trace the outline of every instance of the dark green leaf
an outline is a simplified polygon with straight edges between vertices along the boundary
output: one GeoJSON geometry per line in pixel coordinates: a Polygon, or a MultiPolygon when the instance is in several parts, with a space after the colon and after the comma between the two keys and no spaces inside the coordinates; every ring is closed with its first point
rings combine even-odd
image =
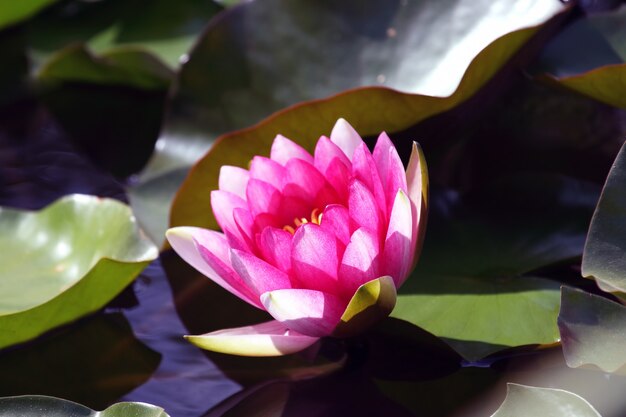
{"type": "Polygon", "coordinates": [[[152,55],[140,49],[127,47],[111,49],[99,56],[95,56],[83,46],[79,44],[67,47],[52,56],[39,72],[38,78],[45,83],[56,82],[78,82],[108,85],[120,85],[150,90],[166,90],[173,76],[173,72],[152,55]]]}
{"type": "Polygon", "coordinates": [[[452,193],[445,199],[431,198],[431,211],[424,249],[416,270],[400,290],[397,304],[391,316],[406,320],[442,338],[466,359],[475,361],[504,348],[532,344],[549,344],[558,341],[556,322],[559,305],[559,283],[527,274],[533,270],[580,255],[591,210],[595,201],[596,188],[592,185],[557,176],[527,174],[501,180],[484,191],[464,200],[452,193]]]}
{"type": "Polygon", "coordinates": [[[402,94],[386,89],[371,89],[356,91],[283,114],[274,120],[274,125],[251,132],[255,142],[254,150],[262,149],[280,132],[306,144],[328,130],[338,117],[344,117],[363,134],[402,130],[427,117],[450,108],[471,96],[494,75],[536,31],[526,30],[508,35],[493,44],[496,39],[517,29],[543,24],[564,7],[556,1],[533,1],[516,7],[509,1],[478,3],[464,0],[426,1],[375,0],[342,2],[265,0],[245,3],[222,14],[220,19],[213,20],[181,69],[171,114],[160,142],[161,146],[149,169],[160,170],[189,165],[207,150],[216,137],[226,132],[250,126],[280,109],[304,101],[328,97],[346,90],[366,86],[381,86],[404,92],[450,97],[446,99],[402,94]],[[460,22],[457,17],[460,13],[465,17],[460,22]]]}
{"type": "Polygon", "coordinates": [[[188,52],[192,44],[209,19],[219,11],[220,7],[209,1],[197,0],[182,0],[174,2],[166,0],[159,0],[146,2],[142,0],[109,0],[96,2],[64,2],[51,8],[29,23],[28,27],[36,65],[46,61],[49,55],[73,43],[86,43],[92,51],[100,53],[117,46],[129,46],[140,47],[153,54],[172,68],[178,68],[180,57],[188,52]]]}
{"type": "Polygon", "coordinates": [[[59,0],[23,0],[19,1],[5,1],[0,4],[0,29],[27,19],[46,7],[58,1],[59,0]]]}

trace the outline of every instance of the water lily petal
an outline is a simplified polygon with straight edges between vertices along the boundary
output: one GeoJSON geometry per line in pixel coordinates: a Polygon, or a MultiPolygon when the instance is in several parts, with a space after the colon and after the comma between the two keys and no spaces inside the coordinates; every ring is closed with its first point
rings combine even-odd
{"type": "Polygon", "coordinates": [[[234,249],[230,250],[230,260],[233,268],[250,289],[259,295],[268,291],[272,291],[278,289],[292,288],[292,284],[287,274],[259,258],[247,252],[234,249]]]}
{"type": "Polygon", "coordinates": [[[331,132],[330,140],[338,146],[344,153],[351,162],[355,150],[363,141],[359,134],[356,131],[345,119],[341,118],[336,122],[331,132]]]}
{"type": "Polygon", "coordinates": [[[337,203],[339,204],[348,205],[348,192],[350,181],[352,176],[351,169],[345,166],[340,160],[336,158],[331,161],[326,170],[325,175],[327,181],[335,190],[338,198],[337,203]]]}
{"type": "Polygon", "coordinates": [[[286,231],[281,229],[271,227],[267,227],[259,234],[257,234],[258,243],[257,244],[260,251],[264,259],[269,263],[284,272],[289,274],[291,267],[291,253],[292,235],[286,231]]]}
{"type": "Polygon", "coordinates": [[[277,162],[268,158],[259,156],[255,156],[251,161],[250,166],[250,178],[253,179],[260,180],[273,186],[279,190],[283,190],[283,179],[285,175],[285,168],[277,162]]]}
{"type": "Polygon", "coordinates": [[[341,205],[333,204],[327,206],[322,215],[322,218],[320,223],[320,227],[334,235],[343,245],[344,247],[349,243],[351,234],[350,231],[350,218],[348,209],[341,205]]]}
{"type": "Polygon", "coordinates": [[[389,224],[383,250],[382,263],[384,267],[383,273],[392,277],[397,288],[399,288],[408,276],[413,254],[412,250],[413,226],[413,219],[412,206],[410,200],[402,190],[398,190],[393,207],[391,212],[389,224]]]}
{"type": "Polygon", "coordinates": [[[228,291],[245,301],[258,308],[262,308],[257,295],[253,294],[232,268],[229,259],[229,247],[224,236],[219,232],[193,227],[177,227],[167,230],[166,235],[169,242],[179,256],[200,272],[228,291]]]}
{"type": "Polygon", "coordinates": [[[287,138],[281,135],[277,135],[272,144],[271,151],[270,150],[271,159],[284,166],[291,158],[297,158],[313,164],[313,157],[304,148],[287,138]]]}
{"type": "Polygon", "coordinates": [[[247,208],[248,206],[245,200],[233,193],[222,190],[215,190],[211,192],[211,205],[218,224],[223,231],[227,230],[232,234],[243,240],[238,228],[234,220],[233,213],[236,208],[247,208]]]}
{"type": "Polygon", "coordinates": [[[288,329],[278,321],[270,321],[255,325],[221,330],[201,335],[186,336],[187,340],[199,347],[211,351],[235,355],[261,357],[280,356],[298,352],[314,344],[320,338],[303,335],[293,330],[288,329]]]}
{"type": "Polygon", "coordinates": [[[374,279],[380,276],[380,245],[379,240],[375,232],[365,227],[361,227],[355,231],[352,235],[344,253],[342,260],[339,266],[339,278],[344,297],[348,299],[352,297],[356,291],[361,285],[374,279]]]}
{"type": "Polygon", "coordinates": [[[251,174],[243,168],[225,165],[220,168],[220,172],[218,180],[218,186],[220,190],[231,192],[243,199],[246,199],[246,187],[251,174]]]}
{"type": "Polygon", "coordinates": [[[284,192],[285,196],[290,196],[299,198],[303,201],[307,201],[311,203],[312,208],[322,208],[321,205],[328,202],[337,200],[336,194],[333,189],[327,182],[323,175],[319,172],[315,166],[299,159],[292,159],[286,163],[285,167],[286,173],[284,192]]]}
{"type": "Polygon", "coordinates": [[[321,173],[325,173],[331,162],[336,159],[347,168],[350,167],[350,161],[341,149],[327,137],[323,136],[318,140],[314,153],[314,165],[321,173]]]}
{"type": "Polygon", "coordinates": [[[282,195],[279,190],[267,182],[255,179],[250,179],[246,191],[247,200],[251,215],[254,217],[262,213],[268,213],[274,215],[281,210],[282,195]]]}
{"type": "Polygon", "coordinates": [[[302,287],[333,293],[337,291],[337,274],[338,262],[337,245],[335,236],[318,225],[309,223],[300,226],[293,237],[292,250],[291,254],[292,258],[292,271],[294,277],[302,287]]]}
{"type": "Polygon", "coordinates": [[[261,301],[269,313],[288,328],[309,336],[320,337],[330,335],[337,325],[345,309],[347,303],[342,301],[337,297],[329,293],[307,289],[288,289],[268,292],[261,295],[261,301]]]}
{"type": "Polygon", "coordinates": [[[426,225],[428,206],[428,173],[425,158],[421,148],[416,142],[413,142],[412,153],[406,171],[408,195],[412,205],[412,215],[414,228],[411,241],[412,265],[414,267],[418,260],[426,230],[426,225]]]}
{"type": "Polygon", "coordinates": [[[407,188],[407,181],[404,167],[396,149],[386,133],[382,132],[379,136],[373,153],[373,157],[377,166],[383,188],[386,196],[387,212],[388,216],[391,213],[392,207],[395,201],[397,190],[401,189],[406,194],[408,193],[407,188]]]}
{"type": "Polygon", "coordinates": [[[352,161],[353,164],[352,168],[353,176],[362,182],[371,192],[383,216],[386,217],[387,209],[386,199],[375,161],[365,143],[362,143],[355,149],[352,161]]]}
{"type": "Polygon", "coordinates": [[[348,206],[350,218],[354,224],[350,229],[355,230],[360,227],[368,227],[375,230],[378,236],[383,236],[382,231],[381,219],[377,203],[374,197],[368,188],[360,180],[354,179],[350,182],[349,193],[349,201],[348,206]]]}
{"type": "MultiPolygon", "coordinates": [[[[253,219],[249,211],[245,208],[237,208],[233,210],[233,217],[242,240],[238,245],[234,245],[231,241],[231,246],[237,249],[246,250],[254,253],[256,250],[255,242],[252,235],[253,227],[253,219]]],[[[229,242],[233,239],[229,238],[229,242]]]]}

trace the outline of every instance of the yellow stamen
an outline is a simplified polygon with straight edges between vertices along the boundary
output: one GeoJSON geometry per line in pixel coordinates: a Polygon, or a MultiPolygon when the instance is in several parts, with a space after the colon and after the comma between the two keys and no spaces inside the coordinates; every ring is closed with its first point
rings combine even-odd
{"type": "Polygon", "coordinates": [[[310,223],[320,225],[321,223],[323,213],[321,213],[319,209],[316,208],[311,211],[310,219],[305,217],[299,218],[294,218],[293,223],[295,225],[295,229],[292,225],[285,225],[282,229],[294,235],[296,229],[303,224],[310,223]]]}

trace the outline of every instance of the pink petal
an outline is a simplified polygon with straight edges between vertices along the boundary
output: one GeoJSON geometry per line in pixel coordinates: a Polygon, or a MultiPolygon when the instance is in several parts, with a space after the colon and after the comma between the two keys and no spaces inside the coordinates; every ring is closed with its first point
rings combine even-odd
{"type": "Polygon", "coordinates": [[[286,231],[281,229],[271,227],[267,227],[259,234],[257,234],[258,246],[263,257],[267,262],[284,272],[289,274],[291,267],[291,251],[292,235],[286,231]]]}
{"type": "Polygon", "coordinates": [[[350,240],[350,218],[348,209],[341,205],[333,204],[335,205],[328,205],[324,211],[322,217],[320,224],[320,227],[335,236],[344,246],[348,244],[350,240]]]}
{"type": "Polygon", "coordinates": [[[258,308],[262,308],[257,295],[253,294],[231,267],[228,254],[230,249],[223,235],[217,232],[194,227],[178,227],[167,230],[166,236],[173,249],[188,263],[200,272],[208,277],[216,283],[236,296],[258,308]]]}
{"type": "Polygon", "coordinates": [[[253,179],[260,180],[273,186],[278,190],[282,190],[283,186],[283,179],[285,175],[285,168],[277,162],[271,159],[259,156],[255,156],[250,163],[250,178],[253,179]]]}
{"type": "Polygon", "coordinates": [[[248,186],[246,192],[247,200],[251,215],[254,217],[262,213],[266,213],[275,214],[280,211],[282,196],[281,192],[269,183],[255,179],[249,179],[248,186]]]}
{"type": "Polygon", "coordinates": [[[406,174],[401,160],[396,149],[385,132],[380,134],[373,152],[373,157],[377,166],[382,185],[385,191],[387,207],[387,213],[389,214],[396,198],[397,190],[401,189],[406,195],[407,189],[406,174]]]}
{"type": "Polygon", "coordinates": [[[349,201],[348,205],[349,213],[352,223],[351,230],[355,230],[360,227],[367,227],[375,230],[378,236],[383,236],[382,228],[378,206],[374,197],[368,188],[361,182],[355,179],[351,181],[349,189],[349,201]]]}
{"type": "Polygon", "coordinates": [[[348,201],[347,197],[349,184],[352,177],[351,169],[347,167],[338,159],[333,159],[328,166],[324,174],[328,183],[335,189],[338,197],[338,203],[345,205],[347,205],[348,201]]]}
{"type": "Polygon", "coordinates": [[[285,355],[301,351],[315,343],[320,338],[303,335],[293,330],[288,329],[278,321],[271,321],[250,326],[220,330],[202,335],[186,336],[189,341],[202,349],[234,355],[264,357],[285,355]]]}
{"type": "Polygon", "coordinates": [[[250,176],[248,171],[242,168],[233,166],[224,165],[220,169],[218,184],[219,189],[225,191],[232,193],[243,199],[246,198],[245,190],[250,176]]]}
{"type": "Polygon", "coordinates": [[[337,202],[338,199],[334,190],[326,181],[324,177],[313,165],[299,159],[292,159],[285,164],[286,174],[284,190],[284,195],[296,197],[304,201],[310,202],[312,208],[322,209],[327,204],[337,202]]]}
{"type": "Polygon", "coordinates": [[[423,154],[418,144],[414,141],[412,151],[406,172],[408,192],[408,196],[411,202],[412,208],[413,231],[411,240],[412,266],[416,264],[421,248],[425,233],[428,202],[428,173],[423,154]]]}
{"type": "Polygon", "coordinates": [[[271,153],[271,159],[284,166],[291,158],[297,158],[313,164],[313,158],[309,152],[294,142],[281,135],[277,135],[272,145],[270,155],[271,153]]]}
{"type": "Polygon", "coordinates": [[[238,245],[230,245],[234,248],[256,253],[256,247],[252,232],[253,228],[253,219],[249,211],[243,208],[237,208],[233,210],[233,217],[240,235],[242,239],[238,245]]]}
{"type": "Polygon", "coordinates": [[[342,287],[342,291],[345,298],[350,299],[361,285],[381,276],[379,263],[380,247],[380,243],[376,233],[369,229],[363,227],[358,229],[353,233],[344,253],[339,269],[339,279],[342,287]]]}
{"type": "Polygon", "coordinates": [[[383,252],[383,266],[381,275],[388,275],[392,277],[397,288],[399,288],[406,279],[411,268],[412,254],[411,249],[413,234],[412,204],[406,195],[402,190],[398,190],[391,214],[383,252]]]}
{"type": "Polygon", "coordinates": [[[338,146],[344,153],[351,162],[355,149],[363,142],[362,139],[353,127],[344,119],[340,118],[336,123],[331,132],[330,140],[338,146]]]}
{"type": "Polygon", "coordinates": [[[319,226],[315,224],[308,223],[300,226],[293,237],[291,254],[292,258],[292,274],[301,287],[334,293],[337,288],[337,270],[338,264],[337,245],[335,236],[319,226]]]}
{"type": "Polygon", "coordinates": [[[336,159],[343,164],[346,168],[351,165],[350,161],[339,147],[328,138],[323,135],[317,142],[314,154],[314,165],[321,173],[325,173],[331,162],[336,159]]]}
{"type": "Polygon", "coordinates": [[[370,152],[364,142],[355,149],[352,161],[352,168],[353,176],[362,182],[372,193],[383,216],[386,217],[387,209],[387,205],[385,196],[376,164],[370,152]]]}
{"type": "Polygon", "coordinates": [[[309,336],[320,337],[330,335],[338,324],[347,304],[332,294],[308,289],[289,289],[269,292],[261,295],[261,300],[267,311],[277,320],[290,329],[309,336]]]}
{"type": "Polygon", "coordinates": [[[280,289],[293,288],[288,275],[268,263],[253,255],[247,252],[231,249],[230,254],[230,258],[233,268],[252,291],[259,295],[268,291],[280,289]]]}
{"type": "Polygon", "coordinates": [[[228,232],[235,237],[243,242],[245,240],[235,222],[233,215],[234,210],[240,208],[247,209],[248,206],[245,200],[238,196],[230,192],[221,190],[215,190],[211,192],[211,203],[212,209],[218,224],[225,233],[228,232]]]}

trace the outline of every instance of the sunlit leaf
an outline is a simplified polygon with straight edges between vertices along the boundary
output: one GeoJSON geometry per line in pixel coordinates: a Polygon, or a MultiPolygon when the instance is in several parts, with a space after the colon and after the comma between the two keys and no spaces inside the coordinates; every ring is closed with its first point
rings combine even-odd
{"type": "Polygon", "coordinates": [[[408,321],[442,338],[466,359],[474,361],[505,348],[531,344],[549,344],[559,340],[556,322],[559,306],[559,283],[536,276],[530,271],[581,255],[588,220],[594,203],[595,187],[566,178],[544,175],[522,175],[504,180],[465,203],[455,193],[444,199],[431,198],[431,211],[424,249],[416,270],[399,291],[398,300],[392,316],[408,321]]]}
{"type": "Polygon", "coordinates": [[[595,212],[593,216],[583,254],[582,271],[583,276],[595,278],[599,286],[608,291],[619,291],[626,292],[626,195],[626,145],[624,145],[618,155],[607,179],[595,212]]]}
{"type": "Polygon", "coordinates": [[[160,407],[144,403],[138,403],[126,402],[114,404],[102,411],[95,411],[82,405],[66,400],[58,398],[36,395],[28,395],[23,396],[0,398],[0,417],[12,417],[16,416],[27,417],[36,417],[44,415],[50,417],[125,417],[129,416],[138,417],[169,417],[167,413],[160,407]]]}
{"type": "Polygon", "coordinates": [[[0,262],[3,266],[0,277],[0,327],[4,330],[0,335],[0,348],[31,339],[54,327],[68,322],[99,309],[125,288],[146,265],[157,256],[157,250],[140,232],[128,207],[118,201],[81,195],[72,195],[64,198],[38,212],[27,212],[3,208],[0,212],[0,262]]]}
{"type": "Polygon", "coordinates": [[[567,287],[563,287],[561,305],[558,321],[564,353],[568,366],[577,367],[589,364],[594,365],[607,372],[614,372],[626,364],[626,352],[623,348],[626,344],[626,307],[620,304],[599,296],[567,287]]]}
{"type": "Polygon", "coordinates": [[[581,397],[571,392],[559,389],[534,387],[510,383],[507,386],[507,395],[505,400],[498,410],[491,417],[535,417],[539,416],[546,417],[601,417],[591,404],[581,397]]]}
{"type": "MultiPolygon", "coordinates": [[[[352,90],[326,99],[304,103],[275,114],[252,128],[221,137],[204,157],[196,164],[179,191],[171,208],[170,225],[189,225],[216,228],[216,224],[211,215],[209,193],[203,191],[217,188],[217,181],[220,165],[245,166],[254,155],[266,155],[275,136],[279,133],[291,138],[311,151],[319,135],[328,135],[337,118],[344,117],[363,135],[374,135],[384,130],[390,132],[406,129],[431,116],[449,109],[469,98],[482,86],[537,32],[538,28],[513,32],[498,39],[487,47],[470,63],[460,83],[449,79],[442,84],[459,86],[453,94],[445,98],[403,93],[385,88],[373,87],[352,90]]],[[[183,118],[173,117],[169,126],[159,140],[164,153],[174,158],[168,161],[160,157],[152,160],[151,169],[162,170],[190,161],[207,147],[211,130],[206,126],[199,132],[192,126],[200,126],[193,120],[202,118],[207,124],[214,115],[203,107],[203,100],[214,100],[213,96],[200,96],[194,99],[187,94],[180,93],[178,100],[183,111],[191,116],[184,118],[185,133],[174,133],[179,125],[183,127],[183,118]]],[[[434,60],[445,58],[436,54],[430,58],[434,60]]],[[[202,92],[199,86],[192,91],[202,92]]],[[[248,110],[237,114],[250,114],[248,110]]],[[[420,16],[416,9],[415,19],[420,16]]],[[[185,76],[186,66],[181,74],[185,76]]]]}
{"type": "Polygon", "coordinates": [[[277,111],[300,102],[328,97],[346,90],[366,86],[384,86],[395,90],[378,88],[355,91],[291,111],[275,118],[269,126],[250,132],[254,142],[244,148],[264,149],[278,131],[306,144],[326,131],[342,115],[364,135],[404,129],[431,115],[445,111],[471,96],[497,72],[535,32],[536,28],[509,34],[516,30],[544,23],[565,7],[557,1],[502,2],[481,2],[458,0],[415,2],[373,0],[340,2],[298,0],[287,4],[280,0],[263,0],[247,3],[233,8],[213,20],[181,69],[171,112],[155,156],[149,167],[150,174],[194,163],[220,134],[249,126],[277,111]],[[403,94],[395,91],[451,97],[445,99],[403,94]],[[266,22],[262,26],[251,22],[266,22]]]}

